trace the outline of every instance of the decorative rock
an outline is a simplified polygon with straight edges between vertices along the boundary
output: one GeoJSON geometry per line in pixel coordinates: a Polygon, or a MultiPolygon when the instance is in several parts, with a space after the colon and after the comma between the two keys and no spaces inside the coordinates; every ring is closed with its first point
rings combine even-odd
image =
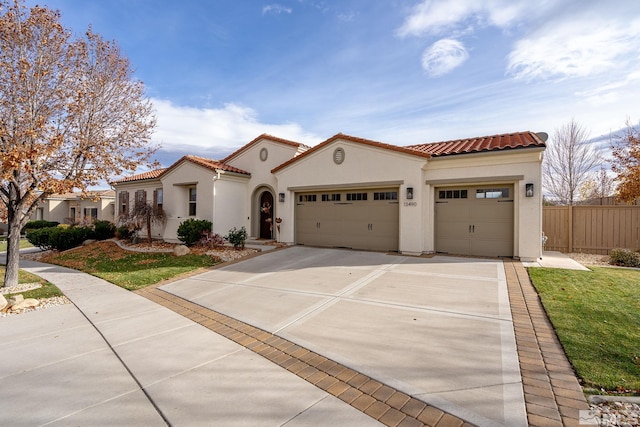
{"type": "Polygon", "coordinates": [[[91,245],[92,244],[96,242],[98,240],[92,239],[88,239],[84,241],[83,241],[82,245],[85,246],[91,245]]]}
{"type": "Polygon", "coordinates": [[[2,293],[1,295],[0,293],[0,311],[4,309],[4,308],[8,306],[8,302],[2,293]]]}
{"type": "Polygon", "coordinates": [[[28,299],[24,299],[21,301],[17,303],[12,305],[10,309],[12,311],[17,311],[21,310],[38,306],[40,303],[37,299],[29,298],[28,299]]]}
{"type": "Polygon", "coordinates": [[[173,254],[177,256],[183,256],[188,254],[192,252],[191,251],[187,246],[183,245],[176,245],[173,250],[173,254]]]}
{"type": "Polygon", "coordinates": [[[13,296],[8,299],[8,303],[10,306],[14,306],[16,304],[21,303],[24,299],[23,295],[22,294],[18,294],[13,296]]]}

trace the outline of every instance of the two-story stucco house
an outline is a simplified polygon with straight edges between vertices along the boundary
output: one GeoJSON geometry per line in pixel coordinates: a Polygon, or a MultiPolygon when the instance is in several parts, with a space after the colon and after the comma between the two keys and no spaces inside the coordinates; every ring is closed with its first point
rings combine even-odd
{"type": "Polygon", "coordinates": [[[467,255],[516,257],[527,261],[541,257],[541,164],[546,138],[531,132],[516,133],[401,147],[342,134],[338,134],[311,148],[298,143],[267,135],[261,135],[224,159],[217,161],[194,156],[185,156],[167,168],[125,178],[114,183],[118,212],[125,212],[135,200],[160,203],[167,217],[166,224],[154,228],[153,235],[168,241],[176,241],[177,226],[187,218],[207,219],[213,221],[213,231],[224,235],[233,227],[246,227],[250,235],[257,238],[277,239],[283,243],[421,254],[438,252],[467,255]]]}

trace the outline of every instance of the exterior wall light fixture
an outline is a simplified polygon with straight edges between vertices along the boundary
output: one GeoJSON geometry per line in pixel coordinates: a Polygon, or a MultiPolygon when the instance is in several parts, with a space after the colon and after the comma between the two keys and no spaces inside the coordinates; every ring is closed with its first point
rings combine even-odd
{"type": "Polygon", "coordinates": [[[534,184],[532,183],[527,183],[525,186],[525,196],[528,197],[533,197],[534,195],[534,184]]]}
{"type": "Polygon", "coordinates": [[[285,193],[279,193],[279,202],[284,202],[285,200],[285,193]]]}
{"type": "Polygon", "coordinates": [[[406,199],[410,200],[413,199],[413,187],[407,187],[406,190],[406,199]]]}

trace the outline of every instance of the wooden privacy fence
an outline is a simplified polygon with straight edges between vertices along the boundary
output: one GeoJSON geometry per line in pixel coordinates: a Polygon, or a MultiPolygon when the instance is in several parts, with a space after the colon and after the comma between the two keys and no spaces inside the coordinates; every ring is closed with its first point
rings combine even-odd
{"type": "Polygon", "coordinates": [[[578,252],[598,254],[608,254],[612,248],[624,248],[634,250],[640,250],[640,206],[621,206],[607,205],[601,206],[585,205],[577,206],[543,206],[543,231],[547,237],[547,241],[544,247],[547,250],[566,252],[578,252]]]}

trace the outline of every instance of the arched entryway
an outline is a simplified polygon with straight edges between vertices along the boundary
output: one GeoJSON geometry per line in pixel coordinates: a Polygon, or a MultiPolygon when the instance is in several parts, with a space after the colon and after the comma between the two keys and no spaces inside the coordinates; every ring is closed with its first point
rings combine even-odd
{"type": "Polygon", "coordinates": [[[260,220],[259,227],[259,238],[269,239],[273,239],[273,219],[274,199],[273,194],[269,191],[263,191],[259,197],[259,216],[260,220]]]}

